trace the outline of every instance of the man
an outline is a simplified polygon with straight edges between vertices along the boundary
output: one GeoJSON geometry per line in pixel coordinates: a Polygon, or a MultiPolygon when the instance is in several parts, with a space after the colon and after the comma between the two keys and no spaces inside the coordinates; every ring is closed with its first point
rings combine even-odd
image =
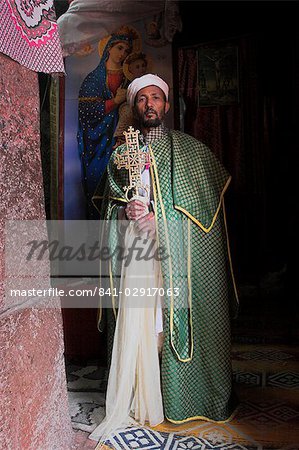
{"type": "MultiPolygon", "coordinates": [[[[235,406],[233,397],[230,348],[230,318],[237,310],[237,297],[232,271],[226,231],[223,197],[231,178],[209,149],[204,144],[181,132],[165,129],[163,120],[170,107],[168,100],[169,88],[165,81],[153,74],[148,74],[134,80],[128,87],[127,99],[133,110],[136,126],[140,131],[140,146],[150,153],[151,159],[148,176],[151,194],[149,201],[145,202],[133,198],[129,201],[124,192],[124,187],[128,185],[128,175],[125,169],[118,170],[114,161],[127,150],[125,146],[120,146],[111,158],[108,169],[108,179],[104,199],[94,196],[95,205],[102,199],[102,217],[110,220],[110,247],[115,249],[117,240],[117,224],[120,218],[126,218],[134,227],[134,232],[153,237],[159,246],[166,249],[167,258],[160,258],[154,269],[161,272],[164,296],[163,301],[163,329],[164,341],[161,356],[161,384],[164,418],[176,424],[196,419],[219,421],[229,420],[235,406]]],[[[117,262],[111,262],[111,277],[117,288],[121,287],[126,274],[122,270],[120,284],[115,276],[117,262]]],[[[134,330],[134,323],[126,330],[134,330]]],[[[136,392],[133,384],[132,393],[136,392]]]]}

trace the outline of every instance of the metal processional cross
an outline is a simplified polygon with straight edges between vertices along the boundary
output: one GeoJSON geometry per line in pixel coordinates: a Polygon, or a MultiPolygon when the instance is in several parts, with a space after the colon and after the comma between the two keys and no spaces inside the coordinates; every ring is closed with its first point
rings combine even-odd
{"type": "Polygon", "coordinates": [[[128,195],[131,190],[133,191],[133,196],[139,196],[139,188],[144,189],[148,195],[149,191],[149,186],[142,183],[141,174],[145,165],[150,166],[150,157],[149,153],[140,150],[139,145],[138,136],[140,132],[139,130],[134,131],[134,129],[131,125],[128,129],[128,131],[123,133],[125,135],[127,148],[125,152],[121,154],[117,154],[115,158],[115,164],[117,164],[117,169],[124,168],[128,170],[129,178],[129,185],[123,188],[126,194],[126,197],[129,201],[128,195]]]}

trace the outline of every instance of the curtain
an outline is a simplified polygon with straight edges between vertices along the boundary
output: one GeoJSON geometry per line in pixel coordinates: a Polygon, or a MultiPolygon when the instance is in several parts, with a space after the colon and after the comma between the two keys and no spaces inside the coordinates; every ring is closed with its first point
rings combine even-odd
{"type": "MultiPolygon", "coordinates": [[[[235,268],[238,277],[258,283],[261,273],[265,270],[267,263],[266,255],[272,244],[267,232],[269,228],[269,196],[271,192],[268,178],[275,139],[275,97],[265,95],[260,74],[261,68],[259,64],[259,41],[257,36],[245,36],[225,43],[238,46],[239,94],[239,102],[231,105],[199,106],[199,101],[197,46],[178,48],[179,91],[185,105],[184,131],[205,143],[216,155],[232,176],[232,183],[227,195],[228,217],[235,268]]],[[[223,41],[219,41],[219,46],[223,46],[223,41]]],[[[213,42],[213,47],[218,44],[213,42]]]]}

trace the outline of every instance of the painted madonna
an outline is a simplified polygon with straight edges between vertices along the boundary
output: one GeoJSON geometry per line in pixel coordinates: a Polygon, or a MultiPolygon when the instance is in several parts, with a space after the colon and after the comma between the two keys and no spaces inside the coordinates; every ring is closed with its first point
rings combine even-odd
{"type": "Polygon", "coordinates": [[[92,203],[91,199],[109,161],[115,141],[114,132],[118,122],[118,111],[121,104],[126,101],[126,88],[128,81],[123,72],[123,63],[126,57],[134,50],[139,49],[140,45],[140,39],[136,30],[131,27],[123,27],[115,33],[101,40],[99,46],[100,61],[97,67],[87,75],[82,84],[79,93],[79,109],[78,113],[79,121],[77,137],[82,170],[82,180],[87,206],[87,219],[98,219],[98,213],[92,203]]]}

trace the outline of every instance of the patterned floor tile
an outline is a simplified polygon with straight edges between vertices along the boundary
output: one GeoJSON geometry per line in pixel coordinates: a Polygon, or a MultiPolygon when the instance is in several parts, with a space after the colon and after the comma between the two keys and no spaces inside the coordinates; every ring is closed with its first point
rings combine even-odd
{"type": "MultiPolygon", "coordinates": [[[[185,425],[182,434],[189,434],[199,438],[202,438],[209,442],[213,445],[231,445],[237,442],[243,444],[246,448],[250,447],[255,448],[259,447],[258,443],[251,437],[242,432],[238,429],[230,424],[217,424],[209,422],[205,422],[198,425],[192,427],[188,427],[185,425]]],[[[176,434],[180,434],[180,432],[176,430],[176,434]]]]}
{"type": "Polygon", "coordinates": [[[289,372],[281,372],[273,374],[268,374],[267,377],[266,383],[268,386],[272,386],[287,389],[298,389],[299,385],[299,373],[289,372]]]}
{"type": "Polygon", "coordinates": [[[105,392],[107,384],[107,369],[96,365],[83,366],[85,367],[75,366],[67,369],[68,391],[93,392],[105,392]]]}
{"type": "Polygon", "coordinates": [[[284,425],[284,423],[289,422],[297,421],[297,425],[299,423],[297,420],[299,416],[299,407],[291,406],[287,403],[274,401],[270,402],[247,402],[242,403],[238,411],[236,418],[238,422],[249,423],[261,428],[261,427],[269,429],[273,426],[277,426],[284,425]]]}
{"type": "Polygon", "coordinates": [[[260,386],[260,387],[264,385],[264,374],[261,372],[248,372],[238,371],[234,370],[233,374],[233,378],[236,383],[243,385],[251,386],[255,387],[260,386]]]}
{"type": "Polygon", "coordinates": [[[223,443],[219,443],[217,434],[211,434],[205,438],[201,437],[187,436],[182,436],[177,434],[171,433],[160,432],[143,428],[134,428],[130,429],[121,430],[110,440],[105,443],[116,450],[129,450],[133,449],[144,450],[212,450],[260,450],[259,446],[253,446],[247,447],[243,445],[230,442],[223,443]]]}
{"type": "Polygon", "coordinates": [[[234,352],[233,357],[238,360],[257,360],[266,361],[264,360],[273,361],[282,361],[292,359],[294,359],[294,355],[290,353],[282,352],[284,351],[268,348],[259,348],[253,351],[234,352]]]}
{"type": "Polygon", "coordinates": [[[71,419],[73,429],[78,429],[83,431],[87,431],[91,433],[102,420],[103,420],[105,413],[104,409],[105,401],[104,395],[102,393],[90,392],[68,392],[69,404],[69,408],[71,419]]]}
{"type": "MultiPolygon", "coordinates": [[[[299,404],[299,397],[298,393],[299,381],[299,349],[289,348],[284,345],[253,345],[235,344],[232,355],[234,372],[233,374],[236,391],[240,400],[240,406],[235,417],[230,422],[223,424],[216,424],[212,422],[196,421],[178,426],[165,422],[154,430],[137,429],[133,432],[126,430],[116,435],[110,443],[110,447],[114,449],[150,449],[185,450],[189,449],[202,450],[299,450],[299,404]]],[[[95,362],[86,367],[75,364],[67,366],[68,387],[70,398],[70,405],[73,427],[91,432],[102,419],[104,412],[103,406],[107,380],[107,373],[105,368],[99,367],[95,362]]]]}

